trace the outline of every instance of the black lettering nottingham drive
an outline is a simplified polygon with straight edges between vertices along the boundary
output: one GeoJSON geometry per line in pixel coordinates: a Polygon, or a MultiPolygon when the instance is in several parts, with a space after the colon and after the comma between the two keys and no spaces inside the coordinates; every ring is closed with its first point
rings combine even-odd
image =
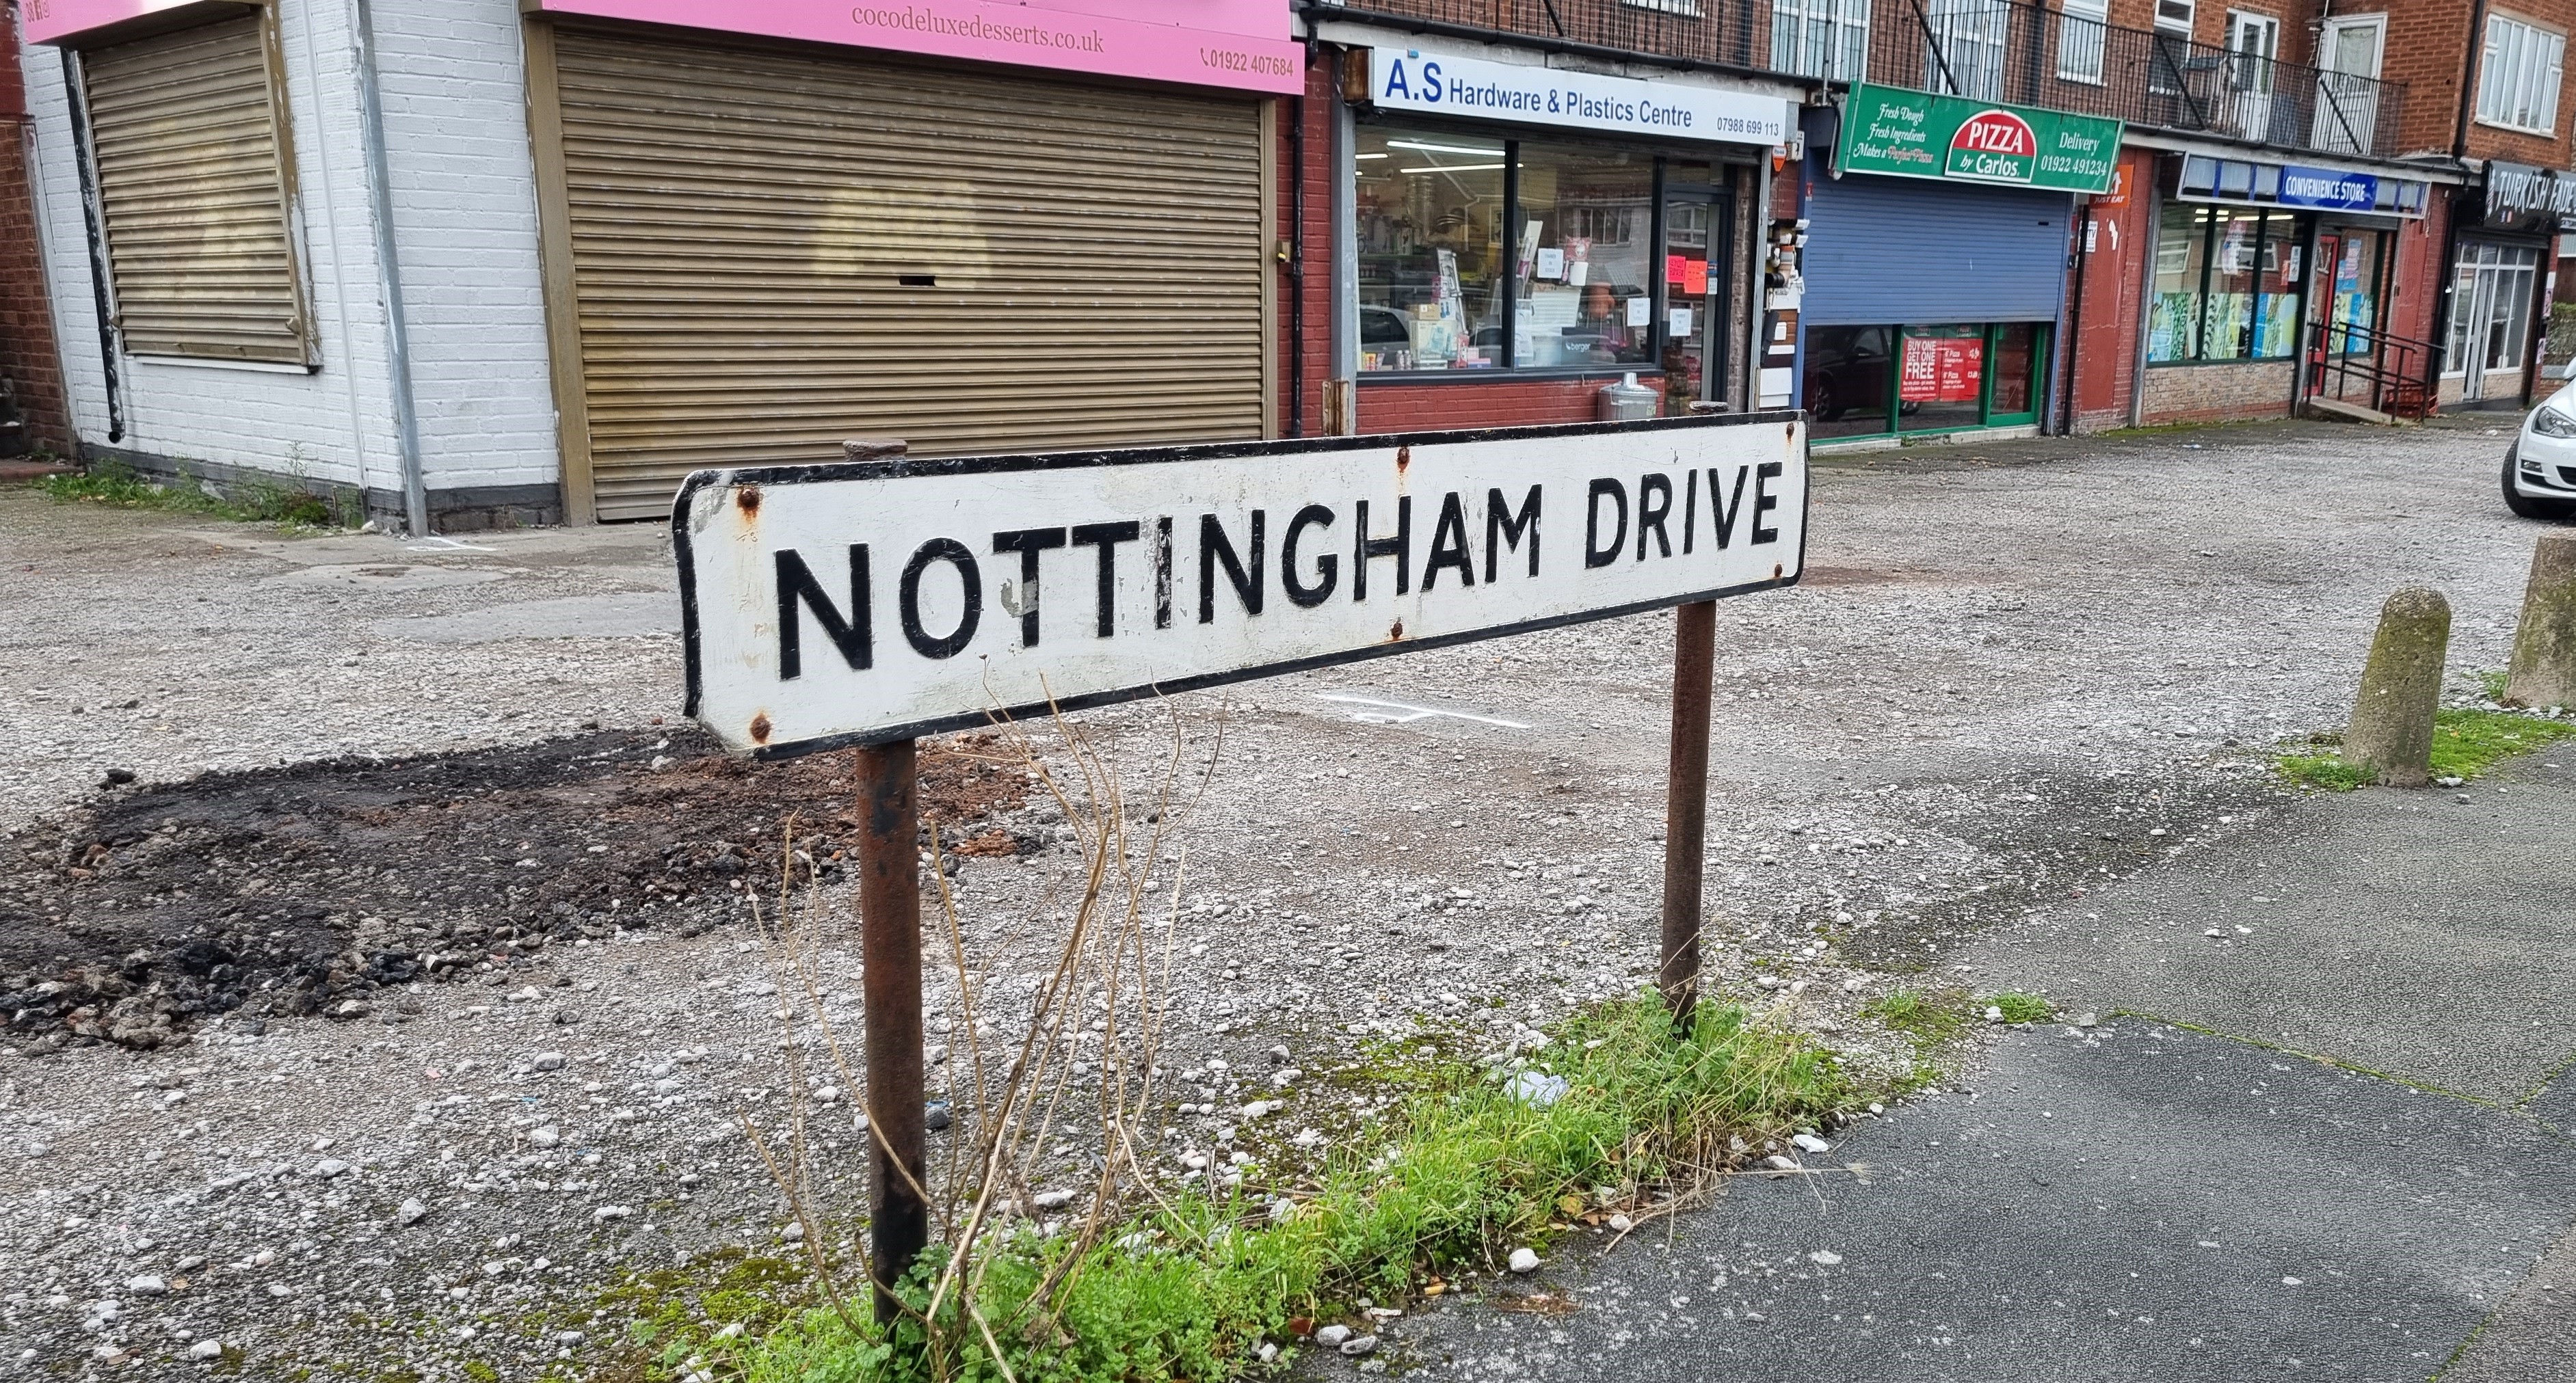
{"type": "Polygon", "coordinates": [[[961,541],[941,536],[924,542],[906,563],[899,582],[899,618],[907,641],[923,657],[936,660],[952,657],[970,643],[980,623],[982,596],[980,571],[973,553],[961,541]],[[920,581],[928,567],[939,560],[952,564],[960,577],[964,603],[957,627],[945,636],[930,636],[922,624],[919,602],[920,581]]]}
{"type": "Polygon", "coordinates": [[[1497,488],[1489,489],[1487,505],[1485,582],[1490,585],[1497,581],[1499,552],[1506,546],[1517,551],[1525,534],[1528,540],[1527,575],[1533,578],[1538,577],[1540,557],[1538,520],[1540,515],[1542,486],[1532,484],[1518,515],[1513,515],[1503,493],[1497,488]]]}
{"type": "Polygon", "coordinates": [[[849,546],[851,613],[846,621],[796,550],[786,548],[775,553],[780,680],[794,680],[801,676],[800,603],[809,610],[852,670],[866,670],[872,666],[872,646],[867,544],[853,544],[849,546]]]}
{"type": "Polygon", "coordinates": [[[1134,541],[1141,537],[1141,525],[1137,520],[1076,525],[1069,531],[1073,546],[1096,546],[1098,550],[1096,566],[1097,615],[1095,629],[1096,637],[1107,638],[1113,636],[1116,586],[1115,546],[1120,543],[1134,541]]]}
{"type": "Polygon", "coordinates": [[[1304,583],[1298,569],[1300,544],[1304,531],[1310,527],[1329,527],[1334,520],[1333,510],[1324,505],[1311,502],[1298,510],[1286,526],[1280,552],[1280,563],[1283,588],[1293,604],[1301,608],[1315,608],[1329,599],[1338,582],[1338,556],[1329,551],[1320,554],[1314,559],[1318,580],[1311,586],[1304,583]]]}
{"type": "Polygon", "coordinates": [[[1472,587],[1475,583],[1472,552],[1460,494],[1452,490],[1445,496],[1440,513],[1435,523],[1434,536],[1424,569],[1422,585],[1426,593],[1431,590],[1440,571],[1447,569],[1456,570],[1462,585],[1472,587]]]}
{"type": "Polygon", "coordinates": [[[1374,559],[1392,558],[1396,565],[1396,591],[1399,596],[1410,591],[1410,540],[1412,529],[1412,496],[1399,497],[1397,532],[1390,538],[1371,537],[1369,530],[1369,503],[1363,499],[1354,503],[1354,522],[1356,535],[1353,590],[1355,603],[1367,599],[1369,562],[1374,559]]]}
{"type": "Polygon", "coordinates": [[[1756,476],[1751,541],[1756,544],[1776,543],[1779,536],[1777,526],[1765,527],[1763,521],[1764,514],[1778,507],[1778,498],[1769,492],[1769,482],[1781,476],[1784,470],[1783,463],[1775,461],[1761,463],[1755,470],[1756,476]]]}
{"type": "Polygon", "coordinates": [[[1067,530],[1059,527],[1004,531],[993,534],[993,548],[998,553],[1017,553],[1021,556],[1020,605],[1019,614],[1023,647],[1036,647],[1040,640],[1039,603],[1040,577],[1040,553],[1064,547],[1067,542],[1067,530]]]}
{"type": "Polygon", "coordinates": [[[1662,557],[1672,557],[1672,548],[1666,524],[1672,508],[1673,494],[1669,477],[1661,473],[1650,473],[1641,477],[1638,490],[1637,560],[1645,561],[1647,537],[1650,532],[1654,535],[1662,557]]]}
{"type": "Polygon", "coordinates": [[[1200,528],[1198,599],[1200,624],[1215,622],[1215,567],[1222,565],[1247,614],[1258,616],[1264,607],[1263,559],[1266,512],[1257,508],[1250,513],[1248,559],[1238,553],[1215,513],[1202,514],[1200,528]]]}
{"type": "Polygon", "coordinates": [[[1628,497],[1624,484],[1613,478],[1596,478],[1590,482],[1587,505],[1586,543],[1585,564],[1588,570],[1612,565],[1624,551],[1629,517],[1628,497]],[[1600,541],[1600,504],[1605,495],[1616,504],[1617,526],[1606,545],[1600,541]]]}
{"type": "Polygon", "coordinates": [[[1719,472],[1714,468],[1709,469],[1708,476],[1716,544],[1721,551],[1729,547],[1735,524],[1743,512],[1744,490],[1749,468],[1739,466],[1736,472],[1732,504],[1726,499],[1719,480],[1719,472]]]}

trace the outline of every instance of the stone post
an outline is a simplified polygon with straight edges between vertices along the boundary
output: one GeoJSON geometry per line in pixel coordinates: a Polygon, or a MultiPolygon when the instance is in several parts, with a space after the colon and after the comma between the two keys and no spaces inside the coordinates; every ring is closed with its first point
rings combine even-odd
{"type": "Polygon", "coordinates": [[[2443,673],[2450,622],[2450,608],[2441,593],[2421,586],[2400,589],[2386,601],[2363,674],[2353,718],[2344,740],[2344,760],[2373,770],[2380,785],[2407,788],[2429,784],[2431,742],[2443,673]]]}
{"type": "Polygon", "coordinates": [[[2543,707],[2576,705],[2576,533],[2557,532],[2543,535],[2535,546],[2503,701],[2513,706],[2543,707]]]}

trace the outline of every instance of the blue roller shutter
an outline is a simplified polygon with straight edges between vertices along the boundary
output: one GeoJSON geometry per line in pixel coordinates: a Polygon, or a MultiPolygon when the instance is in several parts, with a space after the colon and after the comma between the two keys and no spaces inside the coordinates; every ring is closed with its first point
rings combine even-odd
{"type": "Polygon", "coordinates": [[[1854,173],[1837,180],[1818,177],[1811,193],[1802,316],[1806,326],[2051,321],[2057,319],[2066,270],[2072,195],[1854,173]]]}

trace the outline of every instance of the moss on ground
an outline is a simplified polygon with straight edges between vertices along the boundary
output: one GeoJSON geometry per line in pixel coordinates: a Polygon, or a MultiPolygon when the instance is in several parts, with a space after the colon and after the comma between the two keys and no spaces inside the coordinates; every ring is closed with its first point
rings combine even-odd
{"type": "MultiPolygon", "coordinates": [[[[2430,769],[2434,779],[2476,780],[2503,759],[2533,752],[2576,735],[2576,723],[2517,712],[2456,708],[2436,712],[2430,769]]],[[[2374,782],[2372,771],[2341,758],[2334,735],[2311,736],[2309,749],[2277,755],[2275,765],[2283,777],[2302,786],[2327,791],[2350,791],[2374,782]]]]}

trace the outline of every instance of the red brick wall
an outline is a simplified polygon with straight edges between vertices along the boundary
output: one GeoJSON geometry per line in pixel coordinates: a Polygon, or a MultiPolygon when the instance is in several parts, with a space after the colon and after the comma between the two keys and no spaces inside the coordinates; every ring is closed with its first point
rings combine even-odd
{"type": "Polygon", "coordinates": [[[14,384],[19,411],[27,423],[26,445],[67,454],[73,449],[34,216],[26,137],[26,105],[19,64],[14,7],[0,0],[0,372],[14,384]]]}
{"type": "Polygon", "coordinates": [[[2297,362],[2287,359],[2237,364],[2181,365],[2147,370],[2142,411],[2146,424],[2225,421],[2283,417],[2289,415],[2297,362]]]}
{"type": "Polygon", "coordinates": [[[1591,420],[1595,415],[1597,391],[1620,377],[1614,373],[1597,379],[1469,380],[1396,384],[1363,382],[1358,388],[1361,432],[1533,425],[1591,420]]]}
{"type": "Polygon", "coordinates": [[[2145,273],[2152,248],[2152,214],[2158,159],[2152,151],[2128,150],[2120,160],[2121,191],[2126,201],[2116,205],[2097,197],[2089,209],[2095,229],[2083,265],[2083,294],[2074,342],[2074,431],[2091,432],[2128,425],[2138,359],[2145,273]]]}

